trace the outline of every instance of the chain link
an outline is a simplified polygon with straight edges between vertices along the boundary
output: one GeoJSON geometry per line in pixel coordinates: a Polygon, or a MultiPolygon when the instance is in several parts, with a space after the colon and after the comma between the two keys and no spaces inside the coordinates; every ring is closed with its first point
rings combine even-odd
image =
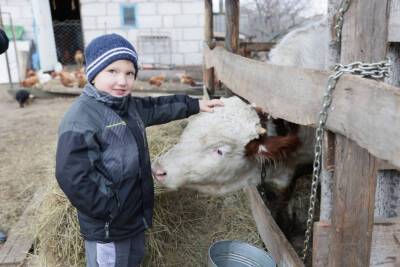
{"type": "Polygon", "coordinates": [[[346,65],[338,64],[334,67],[335,73],[329,76],[327,85],[327,89],[323,98],[323,102],[322,109],[319,114],[318,122],[318,126],[316,130],[316,141],[314,151],[314,157],[312,179],[311,193],[309,201],[309,206],[305,237],[302,260],[305,261],[307,254],[311,236],[311,234],[314,218],[315,205],[321,167],[322,149],[323,149],[322,145],[325,127],[328,116],[328,111],[331,104],[335,87],[340,77],[345,74],[359,75],[363,77],[380,79],[389,75],[390,64],[386,61],[382,61],[380,62],[368,64],[360,62],[356,62],[346,65]]]}
{"type": "Polygon", "coordinates": [[[341,41],[342,29],[344,19],[344,15],[347,10],[348,10],[351,3],[351,0],[343,0],[340,5],[339,9],[336,16],[336,23],[334,28],[336,32],[336,41],[339,42],[341,41]]]}

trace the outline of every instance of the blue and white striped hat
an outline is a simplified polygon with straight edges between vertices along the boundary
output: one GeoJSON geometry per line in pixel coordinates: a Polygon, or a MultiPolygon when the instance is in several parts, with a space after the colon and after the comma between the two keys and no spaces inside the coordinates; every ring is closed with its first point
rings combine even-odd
{"type": "Polygon", "coordinates": [[[138,71],[138,57],[135,49],[130,42],[123,37],[117,34],[107,34],[98,37],[92,40],[87,46],[85,50],[86,72],[87,78],[89,82],[92,82],[96,75],[110,64],[117,60],[127,60],[131,61],[134,65],[135,69],[135,79],[138,71]]]}

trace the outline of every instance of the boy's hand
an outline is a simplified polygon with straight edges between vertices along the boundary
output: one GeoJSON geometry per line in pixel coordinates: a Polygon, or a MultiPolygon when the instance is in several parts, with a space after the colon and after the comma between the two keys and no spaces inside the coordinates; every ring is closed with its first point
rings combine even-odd
{"type": "Polygon", "coordinates": [[[220,106],[224,106],[223,102],[221,100],[217,99],[213,99],[211,100],[199,100],[199,103],[200,111],[207,112],[212,112],[214,111],[213,107],[220,106]]]}

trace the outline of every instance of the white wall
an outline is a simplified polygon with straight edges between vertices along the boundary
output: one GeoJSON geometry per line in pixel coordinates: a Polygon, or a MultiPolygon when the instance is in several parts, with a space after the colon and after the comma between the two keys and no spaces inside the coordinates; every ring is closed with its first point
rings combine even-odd
{"type": "MultiPolygon", "coordinates": [[[[19,25],[24,27],[25,31],[24,39],[29,40],[34,39],[33,21],[33,14],[31,6],[31,0],[0,0],[0,5],[2,13],[10,13],[12,17],[12,21],[14,25],[19,25]]],[[[4,14],[2,15],[4,25],[8,25],[10,21],[8,16],[10,15],[4,14]]]]}
{"type": "Polygon", "coordinates": [[[81,0],[81,14],[85,45],[94,38],[102,34],[114,32],[120,34],[130,40],[138,50],[139,56],[145,62],[149,60],[148,47],[141,47],[140,36],[148,35],[153,36],[157,35],[170,37],[171,43],[170,53],[158,56],[164,57],[164,61],[171,61],[172,64],[179,65],[193,65],[202,64],[202,50],[204,19],[204,0],[177,0],[173,1],[159,0],[111,0],[107,1],[101,0],[81,0]],[[120,4],[136,3],[137,13],[137,28],[122,26],[120,13],[121,9],[120,4]]]}

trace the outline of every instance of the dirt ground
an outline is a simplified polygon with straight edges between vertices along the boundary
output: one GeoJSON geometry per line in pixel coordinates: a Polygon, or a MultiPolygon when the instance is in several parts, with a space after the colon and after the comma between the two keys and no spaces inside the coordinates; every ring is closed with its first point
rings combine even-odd
{"type": "Polygon", "coordinates": [[[72,102],[74,98],[36,99],[34,103],[24,108],[19,108],[18,104],[7,92],[8,87],[0,86],[0,123],[0,230],[8,231],[17,222],[19,217],[27,205],[37,188],[47,183],[50,179],[54,179],[55,152],[58,124],[64,113],[72,102]]]}

